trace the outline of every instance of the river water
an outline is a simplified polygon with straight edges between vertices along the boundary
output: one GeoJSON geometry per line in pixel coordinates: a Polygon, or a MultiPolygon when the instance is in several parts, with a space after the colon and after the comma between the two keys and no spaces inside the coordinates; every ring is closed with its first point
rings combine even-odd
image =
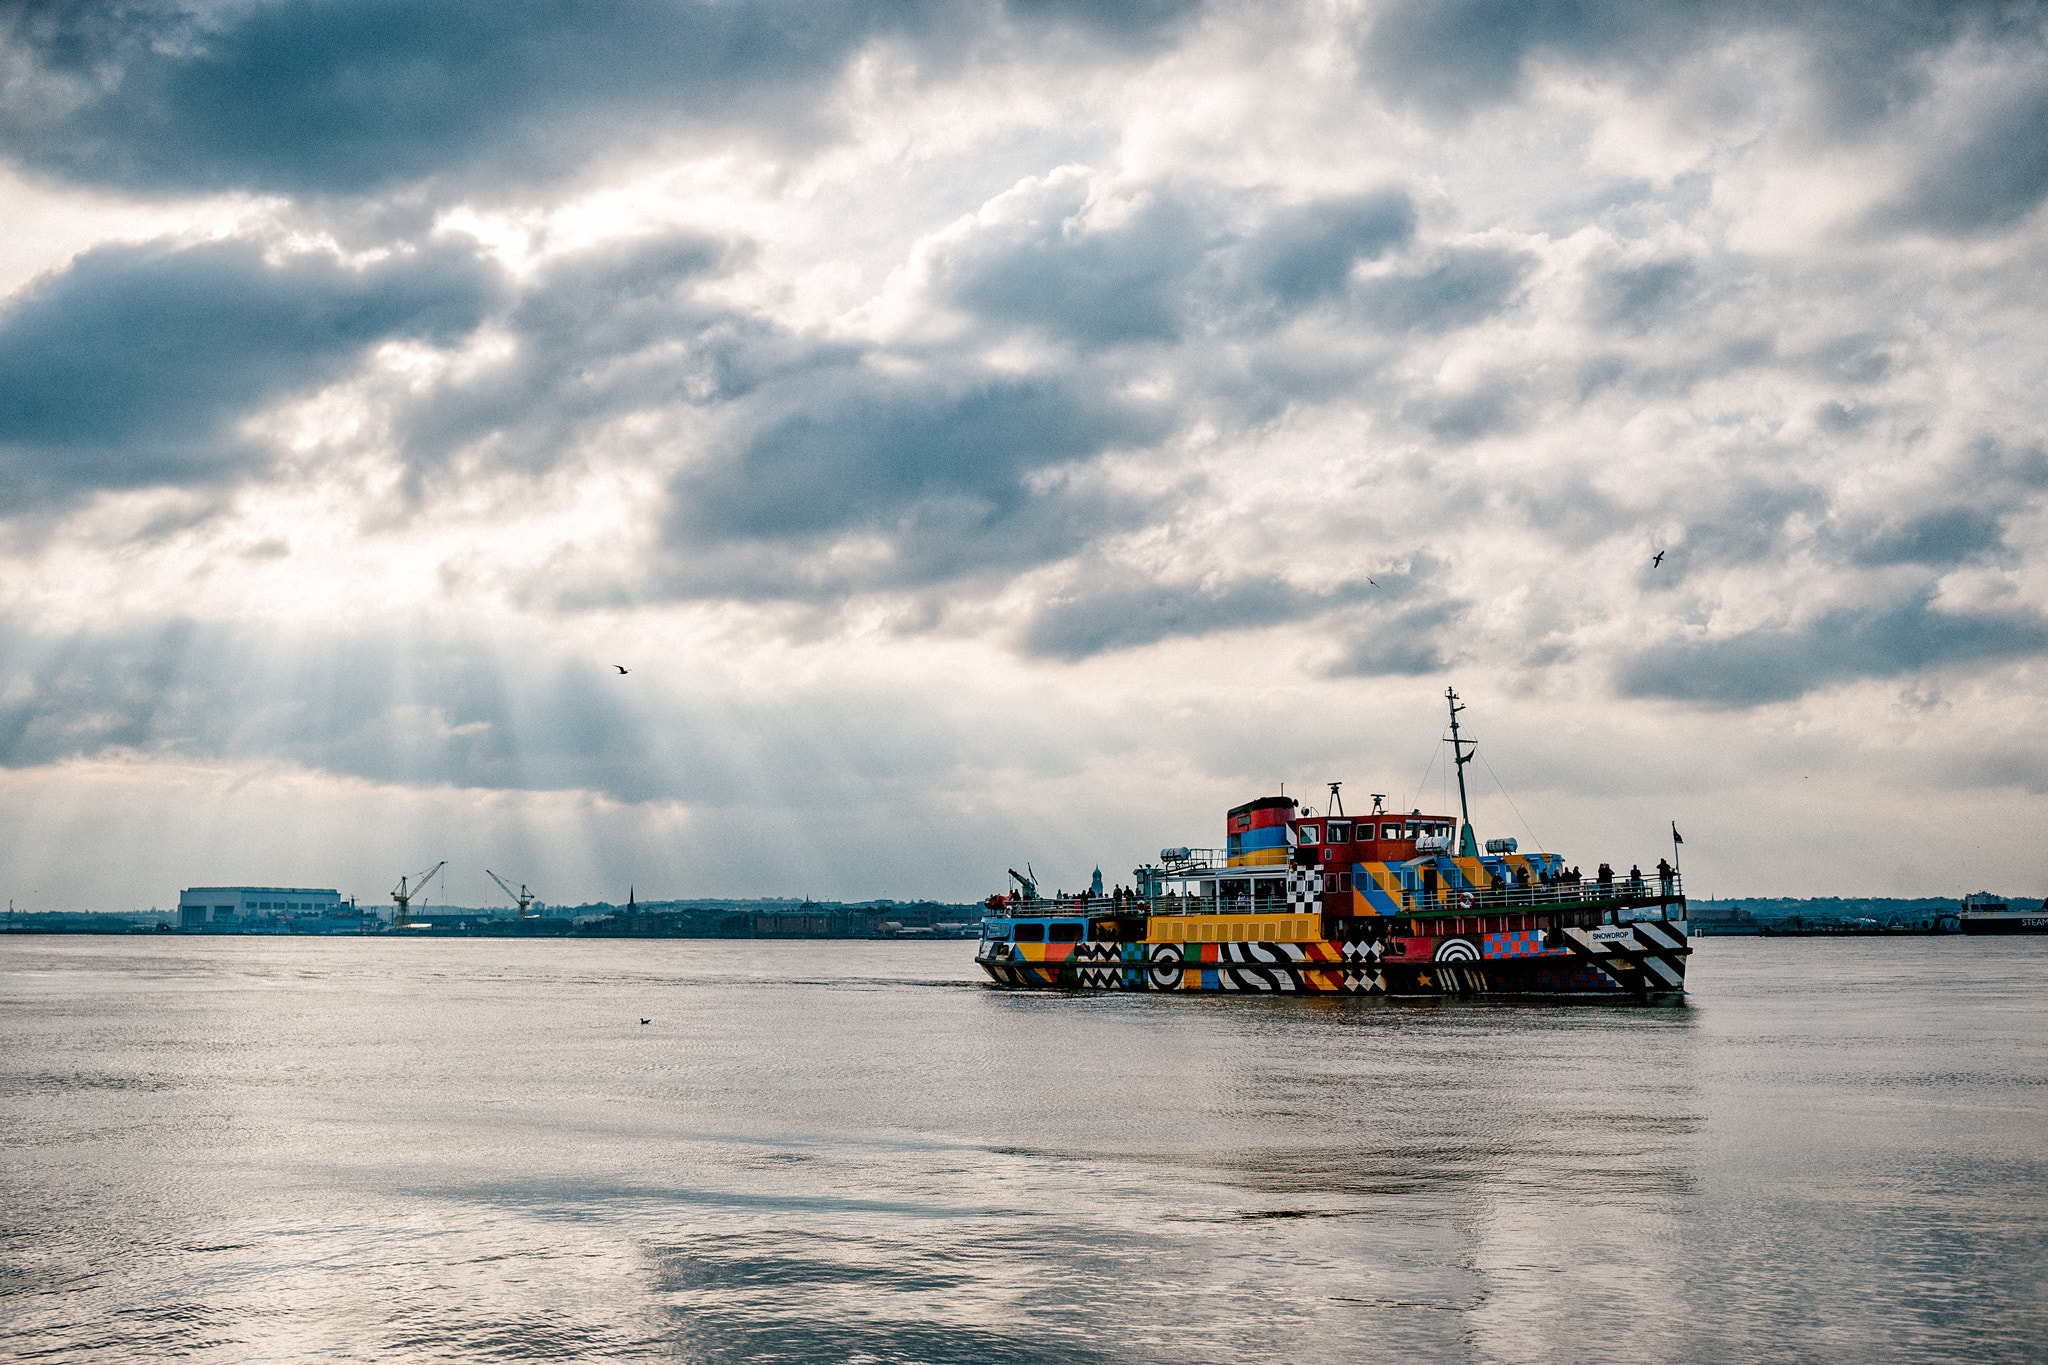
{"type": "Polygon", "coordinates": [[[26,1360],[1185,1361],[2043,1361],[2048,1348],[2048,940],[1699,940],[1684,1005],[1608,1006],[1003,993],[976,982],[969,944],[762,942],[6,937],[0,952],[0,1357],[26,1360]]]}

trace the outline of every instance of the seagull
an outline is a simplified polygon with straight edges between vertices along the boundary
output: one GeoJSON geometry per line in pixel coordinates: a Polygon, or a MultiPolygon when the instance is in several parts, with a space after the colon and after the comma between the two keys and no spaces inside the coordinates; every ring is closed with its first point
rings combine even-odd
{"type": "Polygon", "coordinates": [[[1372,586],[1376,587],[1378,586],[1375,580],[1368,576],[1368,583],[1372,586]]]}
{"type": "Polygon", "coordinates": [[[641,1018],[639,1021],[640,1025],[645,1026],[651,1024],[651,1019],[647,1018],[641,1018]]]}
{"type": "Polygon", "coordinates": [[[1661,562],[1665,555],[1666,551],[1659,550],[1653,559],[1653,567],[1657,567],[1661,566],[1661,562]]]}
{"type": "Polygon", "coordinates": [[[613,664],[613,666],[620,675],[626,675],[629,671],[625,666],[613,664]]]}

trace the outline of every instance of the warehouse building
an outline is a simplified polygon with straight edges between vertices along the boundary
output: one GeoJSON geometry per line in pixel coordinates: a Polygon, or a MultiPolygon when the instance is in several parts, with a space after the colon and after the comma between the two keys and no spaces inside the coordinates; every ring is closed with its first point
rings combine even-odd
{"type": "Polygon", "coordinates": [[[329,915],[338,912],[343,902],[339,890],[277,887],[200,887],[180,892],[178,928],[198,928],[211,925],[240,926],[256,919],[329,915]]]}

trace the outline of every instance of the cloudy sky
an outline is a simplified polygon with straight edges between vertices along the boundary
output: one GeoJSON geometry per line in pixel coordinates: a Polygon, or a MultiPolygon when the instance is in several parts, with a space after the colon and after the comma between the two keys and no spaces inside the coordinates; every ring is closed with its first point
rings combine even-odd
{"type": "Polygon", "coordinates": [[[1696,894],[1901,895],[2048,891],[2048,14],[2030,3],[1304,3],[563,0],[113,0],[0,9],[0,888],[25,908],[147,909],[191,884],[331,884],[366,899],[444,857],[457,901],[486,901],[485,865],[560,902],[640,895],[984,896],[1029,859],[1050,885],[1126,870],[1164,844],[1220,843],[1225,807],[1275,790],[1445,810],[1444,687],[1470,702],[1477,823],[1580,861],[1654,861],[1676,819],[1696,894]]]}

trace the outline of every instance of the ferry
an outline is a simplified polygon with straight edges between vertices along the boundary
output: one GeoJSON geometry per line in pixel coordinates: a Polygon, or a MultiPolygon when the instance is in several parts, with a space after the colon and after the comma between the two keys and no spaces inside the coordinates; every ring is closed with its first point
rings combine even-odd
{"type": "Polygon", "coordinates": [[[2033,933],[2048,933],[2048,900],[2037,910],[2012,909],[2006,902],[1986,891],[1965,896],[1958,916],[1961,930],[1966,935],[2033,933]]]}
{"type": "Polygon", "coordinates": [[[1589,880],[1554,853],[1522,853],[1515,838],[1487,840],[1482,850],[1470,820],[1464,770],[1477,744],[1459,733],[1459,696],[1446,689],[1462,816],[1390,811],[1376,794],[1370,812],[1346,815],[1337,781],[1322,815],[1284,795],[1255,799],[1227,811],[1224,848],[1163,848],[1158,863],[1137,867],[1130,892],[1042,898],[1033,875],[1010,871],[1016,889],[988,897],[976,961],[997,986],[1030,989],[1385,995],[1390,997],[1533,996],[1575,999],[1650,999],[1683,996],[1689,945],[1680,873],[1665,861],[1647,878],[1635,868],[1618,877],[1604,863],[1589,880]]]}

